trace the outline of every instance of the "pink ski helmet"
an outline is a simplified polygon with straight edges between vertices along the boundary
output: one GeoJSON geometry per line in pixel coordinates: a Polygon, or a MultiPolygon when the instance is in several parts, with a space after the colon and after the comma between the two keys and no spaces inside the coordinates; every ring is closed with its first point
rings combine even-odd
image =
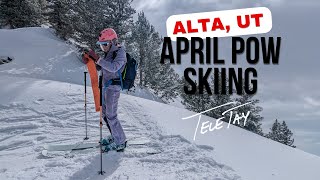
{"type": "Polygon", "coordinates": [[[107,28],[103,30],[100,33],[99,38],[99,42],[98,40],[97,44],[104,44],[108,41],[110,41],[114,39],[118,39],[116,32],[111,28],[107,28]]]}

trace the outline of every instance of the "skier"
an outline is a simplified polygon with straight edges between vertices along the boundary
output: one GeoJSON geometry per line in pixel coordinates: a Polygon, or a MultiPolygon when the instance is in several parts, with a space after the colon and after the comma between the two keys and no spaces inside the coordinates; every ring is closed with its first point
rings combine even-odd
{"type": "Polygon", "coordinates": [[[117,112],[118,102],[120,95],[121,86],[120,81],[121,72],[122,72],[127,61],[126,54],[124,46],[120,45],[116,32],[112,28],[108,28],[101,31],[99,36],[99,40],[97,43],[101,49],[104,53],[104,57],[100,57],[92,50],[89,51],[89,56],[94,60],[96,64],[100,66],[103,76],[103,83],[104,89],[102,97],[103,98],[102,111],[102,116],[107,125],[111,135],[101,141],[105,148],[106,152],[110,150],[123,151],[126,146],[126,137],[122,127],[117,116],[117,112]]]}

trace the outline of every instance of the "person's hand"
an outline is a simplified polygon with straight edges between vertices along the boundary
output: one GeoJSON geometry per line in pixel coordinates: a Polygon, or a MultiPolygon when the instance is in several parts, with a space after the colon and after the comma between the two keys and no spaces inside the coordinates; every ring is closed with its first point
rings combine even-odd
{"type": "Polygon", "coordinates": [[[94,50],[90,49],[88,53],[89,57],[96,62],[98,61],[100,57],[98,57],[100,56],[96,54],[94,50]]]}
{"type": "Polygon", "coordinates": [[[87,64],[89,60],[86,55],[87,53],[85,50],[82,54],[82,62],[85,64],[87,64]]]}
{"type": "Polygon", "coordinates": [[[90,59],[91,59],[95,61],[96,62],[98,61],[100,57],[98,57],[100,56],[96,54],[94,50],[90,49],[91,50],[84,50],[83,55],[83,60],[86,65],[88,61],[90,59]],[[85,55],[88,55],[89,57],[89,59],[88,58],[87,59],[85,55]]]}

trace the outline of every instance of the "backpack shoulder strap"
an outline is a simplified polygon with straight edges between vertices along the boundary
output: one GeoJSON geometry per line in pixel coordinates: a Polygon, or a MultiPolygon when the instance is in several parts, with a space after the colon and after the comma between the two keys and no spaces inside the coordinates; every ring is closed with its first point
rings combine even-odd
{"type": "Polygon", "coordinates": [[[113,51],[112,58],[113,59],[115,59],[117,55],[118,49],[117,51],[113,51]]]}
{"type": "MultiPolygon", "coordinates": [[[[112,59],[115,59],[117,55],[117,53],[119,50],[119,49],[115,51],[113,51],[112,59]]],[[[122,47],[118,45],[118,48],[120,48],[122,47]]]]}

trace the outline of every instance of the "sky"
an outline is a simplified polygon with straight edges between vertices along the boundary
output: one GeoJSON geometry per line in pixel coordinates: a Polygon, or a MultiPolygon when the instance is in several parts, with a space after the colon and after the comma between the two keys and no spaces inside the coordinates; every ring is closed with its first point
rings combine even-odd
{"type": "MultiPolygon", "coordinates": [[[[317,17],[320,17],[320,1],[316,0],[271,0],[267,1],[229,0],[154,0],[146,1],[140,0],[134,0],[133,5],[138,12],[143,11],[151,23],[162,36],[166,36],[166,20],[170,15],[234,9],[257,7],[263,6],[268,8],[272,11],[273,27],[269,33],[257,36],[258,37],[282,37],[282,41],[279,65],[268,65],[259,64],[255,67],[258,72],[258,92],[256,95],[260,101],[259,105],[263,108],[262,115],[264,119],[262,123],[265,132],[268,132],[274,120],[285,121],[294,134],[295,144],[298,148],[310,153],[320,156],[320,81],[319,77],[320,57],[318,52],[320,52],[320,22],[317,17]]],[[[220,38],[219,52],[226,60],[230,58],[231,41],[230,38],[220,38]]],[[[184,66],[188,66],[188,62],[180,66],[175,68],[179,74],[184,70],[184,66]]],[[[237,65],[245,67],[246,62],[241,62],[237,65]]]]}

